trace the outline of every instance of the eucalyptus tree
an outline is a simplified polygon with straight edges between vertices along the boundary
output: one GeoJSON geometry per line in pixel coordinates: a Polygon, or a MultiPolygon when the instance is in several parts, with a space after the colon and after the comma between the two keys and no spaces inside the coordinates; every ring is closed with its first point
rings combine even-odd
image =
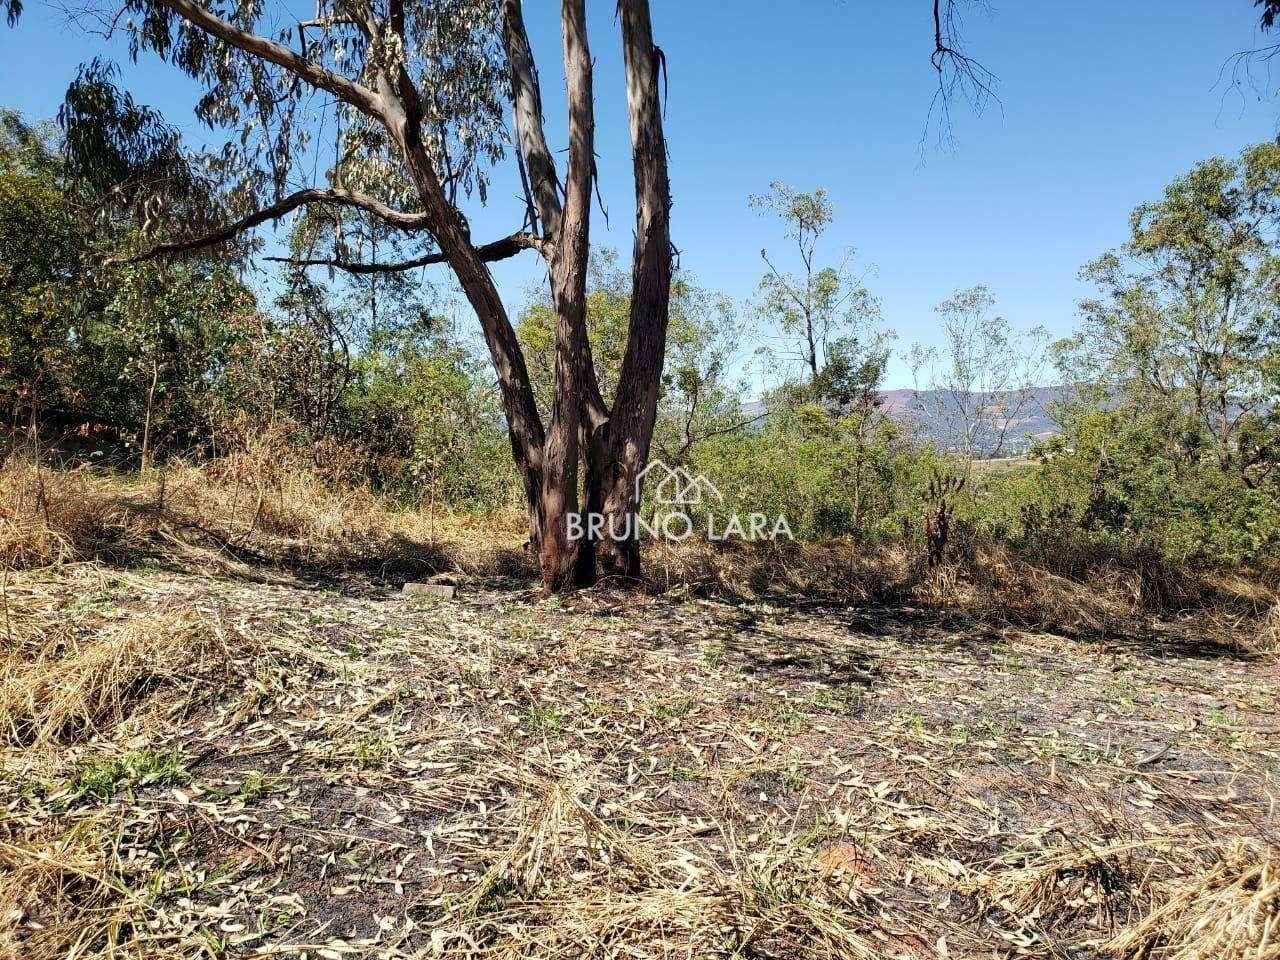
{"type": "MultiPolygon", "coordinates": [[[[619,0],[618,15],[632,139],[636,210],[629,326],[613,404],[604,403],[585,327],[585,296],[595,164],[593,78],[585,0],[563,0],[560,11],[568,112],[568,159],[562,179],[545,133],[539,75],[518,0],[319,0],[313,18],[299,23],[284,4],[242,0],[209,6],[196,0],[126,0],[109,20],[127,31],[132,53],[152,53],[193,78],[203,88],[196,115],[231,132],[224,150],[207,167],[224,182],[222,220],[215,228],[186,234],[181,223],[166,224],[160,242],[118,259],[133,262],[226,246],[254,228],[311,205],[352,209],[420,240],[423,255],[396,263],[354,263],[338,257],[302,261],[367,274],[436,263],[448,265],[479,321],[502,397],[510,443],[528,501],[530,538],[548,590],[563,590],[605,574],[639,574],[637,541],[571,542],[567,517],[583,508],[614,520],[604,529],[624,530],[651,442],[664,355],[673,254],[669,225],[670,195],[659,85],[662,54],[653,41],[648,0],[619,0]],[[488,264],[528,249],[546,261],[556,314],[553,392],[546,411],[539,410],[523,354],[488,264]],[[483,202],[491,173],[504,151],[508,108],[525,199],[522,223],[504,237],[477,243],[462,207],[474,197],[483,202]],[[319,164],[320,138],[332,135],[335,161],[322,183],[307,178],[319,164]]],[[[119,148],[106,137],[81,137],[79,141],[119,148]]],[[[20,7],[9,0],[11,20],[20,7]]]]}
{"type": "Polygon", "coordinates": [[[750,196],[749,203],[753,208],[775,215],[784,224],[784,235],[792,244],[796,263],[794,271],[780,270],[766,248],[760,251],[767,270],[759,283],[756,312],[779,329],[788,342],[780,351],[783,359],[800,361],[811,384],[816,384],[829,358],[828,351],[833,342],[859,333],[878,316],[878,303],[851,269],[854,248],[847,248],[837,266],[821,265],[818,261],[818,243],[834,221],[835,209],[824,188],[805,194],[775,180],[768,193],[750,196]]]}
{"type": "Polygon", "coordinates": [[[1035,413],[1039,400],[1038,388],[1045,372],[1048,333],[1042,326],[1019,332],[1006,319],[992,312],[996,301],[983,284],[957,292],[934,307],[940,318],[944,343],[941,349],[914,344],[907,355],[914,381],[913,405],[920,427],[944,447],[961,455],[966,479],[976,459],[1004,457],[1015,430],[1035,413]]]}
{"type": "Polygon", "coordinates": [[[1280,145],[1269,141],[1245,149],[1237,160],[1211,157],[1168,185],[1161,200],[1140,205],[1132,214],[1129,242],[1085,266],[1081,277],[1098,285],[1098,295],[1082,302],[1083,331],[1058,347],[1064,374],[1097,393],[1100,404],[1124,402],[1147,417],[1164,412],[1176,427],[1165,435],[1179,462],[1209,459],[1251,487],[1272,476],[1280,464],[1280,244],[1280,145]]]}

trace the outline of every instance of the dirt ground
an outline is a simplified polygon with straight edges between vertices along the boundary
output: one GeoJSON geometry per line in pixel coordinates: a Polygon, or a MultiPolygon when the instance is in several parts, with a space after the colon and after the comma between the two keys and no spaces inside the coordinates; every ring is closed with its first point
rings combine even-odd
{"type": "Polygon", "coordinates": [[[64,666],[105,636],[152,637],[181,626],[204,653],[152,645],[146,666],[121,669],[120,708],[106,720],[77,713],[40,726],[37,704],[11,703],[0,793],[0,951],[12,956],[407,957],[1248,957],[1279,957],[1275,796],[1280,763],[1279,676],[1274,661],[1197,643],[1194,628],[1075,638],[907,606],[839,607],[802,601],[734,604],[590,591],[566,600],[542,599],[524,586],[464,582],[456,600],[413,599],[374,585],[251,582],[86,566],[10,578],[4,594],[9,651],[56,633],[64,666]]]}

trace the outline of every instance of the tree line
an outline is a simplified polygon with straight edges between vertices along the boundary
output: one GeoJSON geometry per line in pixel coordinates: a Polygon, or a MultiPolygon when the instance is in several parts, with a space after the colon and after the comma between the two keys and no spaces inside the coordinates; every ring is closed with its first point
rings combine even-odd
{"type": "MultiPolygon", "coordinates": [[[[678,270],[672,276],[665,362],[655,397],[653,456],[714,478],[733,510],[785,514],[801,538],[922,539],[944,505],[956,529],[1017,542],[1072,539],[1187,558],[1256,563],[1272,554],[1280,534],[1280,315],[1280,146],[1264,142],[1234,159],[1207,159],[1132,214],[1130,240],[1082,269],[1098,293],[1081,304],[1078,332],[1051,344],[1043,330],[1021,330],[996,313],[994,296],[979,285],[938,304],[939,345],[901,350],[918,384],[906,409],[886,409],[883,380],[897,344],[855,255],[832,238],[837,214],[825,191],[802,192],[778,183],[748,201],[766,217],[760,283],[749,303],[735,304],[678,270]],[[1058,423],[1052,436],[1028,438],[1022,428],[1034,407],[1058,423]],[[761,368],[775,372],[768,390],[757,398],[761,368]],[[1022,458],[991,465],[1015,449],[1022,458]]],[[[97,217],[103,200],[69,160],[61,127],[0,113],[0,243],[11,253],[0,275],[0,405],[15,436],[85,434],[83,448],[130,466],[168,456],[211,457],[254,436],[274,436],[336,483],[371,483],[406,501],[466,511],[505,510],[525,501],[524,481],[508,457],[501,395],[460,293],[417,270],[325,274],[304,266],[341,231],[350,258],[396,242],[376,222],[305,211],[286,235],[287,262],[269,283],[257,282],[233,260],[209,255],[102,267],[101,253],[127,243],[147,213],[136,205],[97,217]]],[[[594,249],[587,258],[583,310],[603,403],[616,404],[633,306],[632,277],[611,250],[594,249]]],[[[534,289],[515,313],[513,325],[535,405],[545,410],[555,399],[558,315],[554,289],[534,289]]]]}

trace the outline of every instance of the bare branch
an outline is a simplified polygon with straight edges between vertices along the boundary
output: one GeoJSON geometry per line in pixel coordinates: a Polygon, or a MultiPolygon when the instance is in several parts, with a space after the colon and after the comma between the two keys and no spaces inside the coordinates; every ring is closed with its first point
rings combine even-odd
{"type": "Polygon", "coordinates": [[[795,291],[771,262],[767,255],[767,250],[761,249],[761,255],[763,260],[769,268],[771,273],[780,287],[800,308],[807,315],[809,312],[809,306],[795,291]]]}
{"type": "MultiPolygon", "coordinates": [[[[735,433],[769,417],[775,412],[773,408],[767,409],[760,413],[732,424],[713,429],[703,433],[693,433],[690,428],[694,411],[691,405],[685,425],[685,439],[678,451],[674,455],[673,463],[680,464],[695,444],[720,436],[735,433]]],[[[672,455],[664,447],[664,455],[672,455]]]]}
{"type": "Polygon", "coordinates": [[[1224,97],[1233,90],[1243,94],[1247,90],[1261,97],[1271,96],[1273,89],[1273,68],[1280,55],[1280,44],[1270,44],[1260,47],[1240,51],[1230,56],[1221,66],[1215,88],[1224,87],[1224,97]],[[1262,73],[1261,79],[1255,74],[1259,69],[1262,73]]]}
{"type": "Polygon", "coordinates": [[[250,229],[268,221],[275,220],[300,207],[314,203],[327,203],[359,208],[377,216],[389,224],[407,230],[427,228],[429,218],[424,214],[409,214],[392,208],[374,198],[347,190],[311,188],[294,193],[265,208],[212,232],[196,238],[159,244],[140,254],[125,258],[109,258],[106,262],[110,264],[140,263],[166,255],[203,249],[223,244],[250,229]]]}
{"type": "Polygon", "coordinates": [[[937,74],[938,86],[930,105],[921,144],[922,151],[925,138],[935,115],[939,117],[939,139],[946,142],[951,140],[950,104],[957,94],[964,96],[976,114],[981,114],[987,104],[993,102],[999,107],[1000,101],[995,91],[998,81],[996,75],[975,59],[960,50],[958,5],[964,0],[932,0],[934,50],[929,59],[937,74]]]}
{"type": "MultiPolygon", "coordinates": [[[[371,274],[407,271],[421,267],[446,263],[448,259],[443,253],[437,252],[410,260],[392,263],[362,263],[343,261],[335,259],[300,259],[280,257],[266,257],[266,261],[286,264],[303,268],[319,266],[342,270],[354,274],[371,274]]],[[[538,249],[543,241],[529,233],[521,232],[475,248],[476,255],[484,262],[494,262],[510,258],[527,249],[538,249]]]]}

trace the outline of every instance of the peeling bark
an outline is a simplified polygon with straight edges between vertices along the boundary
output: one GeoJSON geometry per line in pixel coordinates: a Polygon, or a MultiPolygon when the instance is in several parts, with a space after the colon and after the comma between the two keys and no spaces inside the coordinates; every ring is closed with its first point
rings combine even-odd
{"type": "MultiPolygon", "coordinates": [[[[630,118],[636,198],[636,219],[632,269],[633,283],[628,341],[602,459],[593,465],[605,522],[620,531],[638,505],[637,477],[648,461],[656,417],[658,395],[665,356],[672,264],[670,229],[670,187],[659,90],[660,51],[653,42],[648,0],[623,0],[619,3],[630,118]]],[[[641,574],[638,538],[606,541],[600,544],[598,560],[602,574],[634,579],[641,574]]]]}

